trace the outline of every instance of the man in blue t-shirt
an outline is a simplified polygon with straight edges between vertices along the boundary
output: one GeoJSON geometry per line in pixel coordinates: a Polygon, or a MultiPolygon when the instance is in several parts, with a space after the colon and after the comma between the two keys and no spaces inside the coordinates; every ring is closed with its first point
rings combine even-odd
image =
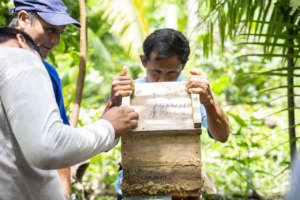
{"type": "MultiPolygon", "coordinates": [[[[112,89],[109,103],[107,107],[120,106],[122,101],[122,97],[133,95],[134,83],[177,81],[183,81],[184,79],[180,77],[180,74],[188,60],[188,57],[190,53],[189,43],[185,36],[181,32],[171,29],[158,29],[147,37],[143,44],[144,55],[140,56],[141,61],[146,70],[146,76],[133,81],[130,77],[127,76],[127,70],[125,67],[119,76],[114,78],[112,84],[112,89]]],[[[210,88],[210,84],[206,76],[197,69],[190,70],[191,77],[187,79],[186,84],[187,91],[190,93],[200,94],[202,122],[203,127],[207,129],[211,138],[221,142],[226,142],[228,138],[229,134],[228,118],[224,111],[220,107],[215,98],[210,88]]],[[[122,193],[119,186],[122,175],[122,171],[121,171],[116,185],[116,189],[118,194],[122,193]]]]}
{"type": "MultiPolygon", "coordinates": [[[[39,47],[41,52],[42,58],[45,59],[51,49],[59,44],[61,35],[65,30],[66,25],[73,24],[79,27],[81,26],[76,20],[69,16],[67,12],[67,8],[61,0],[34,0],[36,1],[28,0],[14,0],[15,8],[10,9],[10,12],[13,13],[13,17],[10,26],[21,30],[27,33],[34,41],[39,47]]],[[[56,69],[44,60],[43,63],[48,72],[51,79],[56,101],[58,105],[63,123],[69,125],[68,117],[67,117],[63,99],[62,92],[61,82],[56,69]]],[[[71,190],[70,183],[70,168],[58,170],[59,175],[66,195],[69,195],[71,190]]]]}

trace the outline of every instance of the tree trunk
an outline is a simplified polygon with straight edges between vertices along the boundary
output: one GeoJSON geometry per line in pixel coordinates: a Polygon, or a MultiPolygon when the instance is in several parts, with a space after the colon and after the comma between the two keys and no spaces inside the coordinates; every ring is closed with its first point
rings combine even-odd
{"type": "MultiPolygon", "coordinates": [[[[293,162],[294,156],[296,152],[296,137],[295,116],[295,102],[294,81],[295,60],[293,56],[294,54],[294,50],[293,45],[294,47],[294,40],[289,38],[288,43],[289,47],[287,53],[288,57],[287,58],[287,63],[288,67],[287,74],[288,72],[287,81],[288,89],[287,87],[288,113],[288,122],[289,138],[290,152],[291,162],[293,162]]],[[[288,34],[293,35],[294,35],[298,33],[295,33],[293,26],[292,28],[288,28],[288,34]]],[[[289,22],[293,23],[295,15],[295,13],[292,17],[291,15],[289,22]]]]}
{"type": "MultiPolygon", "coordinates": [[[[296,151],[296,137],[295,118],[295,114],[294,89],[294,66],[295,68],[294,58],[290,57],[288,59],[288,73],[287,80],[288,86],[287,90],[288,104],[288,123],[289,137],[290,151],[291,161],[293,161],[294,155],[296,151]]],[[[288,51],[288,55],[292,55],[294,54],[294,50],[293,48],[289,48],[288,51]]],[[[293,40],[290,40],[289,43],[293,43],[293,40]]]]}
{"type": "MultiPolygon", "coordinates": [[[[74,101],[72,105],[72,111],[70,119],[71,126],[76,127],[77,127],[79,116],[80,110],[80,106],[82,98],[84,83],[86,69],[87,55],[87,11],[86,0],[78,0],[79,1],[80,15],[80,22],[81,26],[80,31],[80,61],[79,72],[77,81],[76,92],[74,101]]],[[[71,167],[71,171],[72,181],[73,182],[76,180],[80,181],[77,177],[78,172],[83,174],[88,165],[88,162],[83,162],[71,167]]]]}
{"type": "MultiPolygon", "coordinates": [[[[86,68],[87,52],[87,11],[86,4],[85,0],[79,0],[80,14],[80,22],[81,26],[80,33],[80,65],[79,72],[76,89],[75,99],[71,109],[72,110],[71,114],[70,119],[71,126],[76,127],[78,122],[80,107],[80,102],[81,104],[84,82],[86,68]]],[[[69,168],[59,169],[58,172],[61,181],[65,196],[69,196],[71,192],[71,169],[69,168]]],[[[78,170],[74,170],[75,172],[78,170]]]]}
{"type": "Polygon", "coordinates": [[[70,122],[73,127],[77,127],[78,119],[79,118],[80,106],[82,98],[86,68],[87,54],[87,12],[86,1],[84,0],[79,0],[80,14],[80,22],[81,26],[80,31],[80,65],[77,83],[75,98],[71,108],[72,112],[71,113],[70,122]]]}

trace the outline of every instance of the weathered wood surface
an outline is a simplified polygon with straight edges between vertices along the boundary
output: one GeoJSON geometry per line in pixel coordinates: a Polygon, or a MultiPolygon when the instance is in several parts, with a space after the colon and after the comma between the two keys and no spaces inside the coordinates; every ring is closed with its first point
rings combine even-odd
{"type": "MultiPolygon", "coordinates": [[[[127,98],[123,98],[123,105],[129,105],[136,110],[139,114],[139,120],[138,127],[134,130],[135,132],[168,130],[170,131],[174,130],[177,131],[194,130],[194,121],[192,120],[195,118],[199,128],[201,127],[200,100],[194,102],[194,106],[192,103],[191,95],[186,92],[185,82],[160,82],[158,83],[145,83],[135,84],[135,92],[134,97],[130,100],[127,98]],[[196,116],[193,118],[193,114],[196,116]],[[195,111],[192,110],[195,108],[195,111]]],[[[194,98],[199,99],[199,95],[194,96],[194,98]]]]}
{"type": "MultiPolygon", "coordinates": [[[[201,128],[194,128],[195,115],[199,120],[200,107],[196,102],[192,103],[191,95],[187,94],[185,87],[185,83],[168,82],[168,83],[135,84],[135,96],[122,102],[137,110],[139,114],[139,127],[131,133],[122,137],[122,154],[123,180],[121,186],[124,196],[155,196],[160,195],[183,196],[197,196],[201,194],[202,187],[201,170],[201,162],[200,139],[201,128]],[[193,107],[199,110],[194,111],[193,107]]],[[[201,120],[196,122],[201,125],[201,120]]]]}
{"type": "Polygon", "coordinates": [[[202,186],[201,171],[200,135],[166,135],[162,136],[158,134],[153,135],[134,133],[122,138],[122,155],[123,177],[122,190],[125,196],[164,195],[187,196],[185,195],[196,196],[200,194],[202,186]]]}
{"type": "Polygon", "coordinates": [[[194,128],[201,128],[202,119],[201,115],[200,104],[200,95],[198,94],[191,94],[192,109],[193,113],[193,118],[194,128]]]}

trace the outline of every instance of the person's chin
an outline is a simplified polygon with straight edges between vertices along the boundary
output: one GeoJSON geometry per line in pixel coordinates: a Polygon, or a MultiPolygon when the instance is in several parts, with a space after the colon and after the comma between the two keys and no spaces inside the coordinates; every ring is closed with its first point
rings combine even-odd
{"type": "Polygon", "coordinates": [[[41,54],[43,59],[45,59],[47,57],[50,50],[45,48],[41,49],[41,54]]]}
{"type": "Polygon", "coordinates": [[[43,54],[42,52],[42,59],[46,59],[48,55],[48,52],[47,54],[43,54]]]}

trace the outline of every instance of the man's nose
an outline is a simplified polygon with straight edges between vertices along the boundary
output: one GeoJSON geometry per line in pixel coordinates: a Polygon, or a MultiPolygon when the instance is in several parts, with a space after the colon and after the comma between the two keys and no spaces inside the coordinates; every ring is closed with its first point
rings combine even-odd
{"type": "Polygon", "coordinates": [[[161,74],[158,80],[158,82],[167,82],[168,80],[165,74],[161,74]]]}

